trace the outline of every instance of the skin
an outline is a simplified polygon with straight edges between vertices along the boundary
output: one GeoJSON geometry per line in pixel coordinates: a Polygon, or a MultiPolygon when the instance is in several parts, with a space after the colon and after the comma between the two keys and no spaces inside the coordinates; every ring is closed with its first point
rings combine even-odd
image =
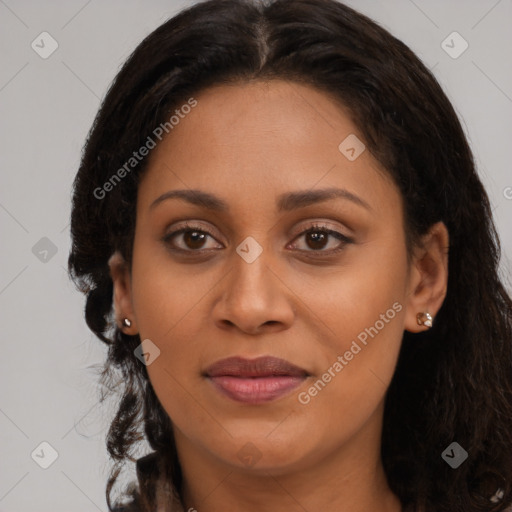
{"type": "Polygon", "coordinates": [[[407,264],[402,199],[396,186],[367,149],[354,162],[346,158],[337,147],[350,133],[365,141],[343,107],[324,93],[305,85],[278,80],[211,87],[195,97],[199,103],[150,154],[149,166],[139,186],[133,260],[131,270],[118,252],[110,259],[117,319],[130,318],[133,325],[123,331],[153,341],[161,353],[147,368],[155,392],[172,421],[184,480],[185,507],[207,512],[226,510],[268,511],[401,511],[400,502],[388,487],[380,456],[380,441],[385,394],[395,369],[404,330],[419,332],[428,328],[417,324],[416,314],[427,310],[434,318],[446,295],[448,234],[442,222],[433,226],[407,264]],[[301,386],[282,398],[260,405],[241,404],[222,395],[200,374],[214,361],[236,355],[251,358],[269,354],[287,360],[312,374],[301,386]],[[350,347],[353,340],[397,302],[402,308],[307,405],[299,402],[298,393],[307,391],[350,347]],[[369,205],[368,209],[345,198],[336,198],[290,211],[276,212],[276,200],[283,193],[331,188],[345,188],[369,205]],[[198,189],[217,195],[229,205],[229,212],[215,212],[179,199],[167,199],[150,209],[151,202],[166,192],[179,189],[198,189]],[[202,242],[179,235],[164,243],[163,236],[183,226],[183,221],[212,232],[202,242]],[[352,242],[344,244],[332,236],[320,243],[303,233],[316,223],[350,237],[352,242]],[[249,235],[263,248],[261,254],[250,264],[235,251],[249,235]],[[248,454],[248,442],[259,458],[253,465],[238,455],[248,454]],[[191,252],[185,255],[170,251],[173,245],[191,252]],[[342,251],[326,255],[339,246],[342,251]]]}

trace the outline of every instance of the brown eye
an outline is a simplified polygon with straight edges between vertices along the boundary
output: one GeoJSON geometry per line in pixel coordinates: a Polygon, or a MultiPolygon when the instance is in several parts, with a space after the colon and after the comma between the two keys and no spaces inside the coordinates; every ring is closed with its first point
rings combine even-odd
{"type": "Polygon", "coordinates": [[[163,239],[165,243],[170,245],[172,250],[184,252],[199,252],[202,250],[207,250],[212,248],[204,247],[209,237],[213,239],[213,235],[203,228],[200,228],[196,226],[188,226],[188,225],[166,235],[163,239]]]}
{"type": "Polygon", "coordinates": [[[187,247],[191,249],[200,249],[204,245],[205,239],[208,235],[202,232],[194,230],[195,231],[189,230],[183,232],[183,240],[187,247]]]}
{"type": "MultiPolygon", "coordinates": [[[[352,239],[336,231],[323,226],[313,226],[295,238],[297,240],[304,237],[304,243],[305,247],[297,249],[302,252],[308,253],[313,256],[328,256],[343,250],[346,244],[354,242],[352,239]]],[[[206,229],[198,226],[186,225],[166,235],[162,240],[170,246],[171,250],[184,253],[199,253],[223,247],[206,247],[209,238],[215,240],[214,236],[206,229]]],[[[296,248],[296,244],[292,244],[292,248],[296,248]]]]}
{"type": "Polygon", "coordinates": [[[304,238],[306,248],[298,250],[311,253],[321,253],[318,255],[329,255],[337,252],[343,249],[346,244],[354,242],[352,239],[338,232],[322,226],[317,226],[315,225],[299,235],[296,239],[304,238]],[[339,241],[330,249],[324,250],[332,239],[339,241]]]}
{"type": "Polygon", "coordinates": [[[330,235],[324,232],[316,231],[306,233],[305,238],[307,244],[311,249],[316,250],[322,249],[327,245],[328,239],[330,235]]]}

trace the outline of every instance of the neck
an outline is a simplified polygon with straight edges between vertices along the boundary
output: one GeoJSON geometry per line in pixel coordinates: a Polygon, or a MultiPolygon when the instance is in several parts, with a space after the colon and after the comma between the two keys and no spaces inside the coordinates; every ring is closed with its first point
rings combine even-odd
{"type": "Polygon", "coordinates": [[[244,512],[259,512],[263,509],[272,512],[301,512],[317,510],[344,512],[365,512],[376,509],[380,512],[401,512],[402,508],[399,500],[389,489],[383,472],[371,476],[366,472],[355,471],[351,473],[338,473],[324,479],[323,475],[304,472],[292,475],[280,476],[265,475],[249,476],[234,472],[226,472],[214,479],[206,478],[202,482],[188,481],[184,487],[184,495],[185,511],[212,512],[219,512],[227,510],[244,510],[244,512]]]}
{"type": "Polygon", "coordinates": [[[260,512],[263,508],[270,512],[301,512],[317,510],[344,512],[366,512],[373,509],[382,512],[402,512],[401,503],[389,488],[380,457],[380,429],[375,429],[375,423],[370,422],[367,428],[363,429],[343,447],[327,447],[326,453],[312,454],[300,464],[295,464],[293,468],[285,467],[262,467],[242,468],[218,459],[208,452],[200,450],[177,430],[176,439],[182,468],[184,485],[182,491],[186,511],[209,512],[219,512],[227,510],[242,510],[246,512],[260,512]]]}

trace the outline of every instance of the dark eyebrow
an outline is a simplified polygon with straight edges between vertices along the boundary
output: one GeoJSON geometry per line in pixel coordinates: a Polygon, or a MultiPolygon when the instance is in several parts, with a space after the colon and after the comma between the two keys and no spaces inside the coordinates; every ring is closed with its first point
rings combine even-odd
{"type": "MultiPolygon", "coordinates": [[[[371,211],[372,209],[369,204],[359,197],[345,189],[333,188],[301,191],[281,194],[278,198],[277,203],[277,208],[279,212],[284,211],[289,211],[308,206],[312,204],[338,198],[346,199],[371,211]]],[[[173,190],[165,193],[160,196],[150,205],[150,209],[152,209],[162,202],[168,199],[177,198],[213,211],[222,212],[229,212],[229,207],[227,203],[213,194],[198,190],[188,190],[173,190]]]]}
{"type": "Polygon", "coordinates": [[[210,210],[221,212],[226,212],[230,210],[226,202],[212,194],[198,190],[185,189],[183,190],[172,190],[163,194],[151,203],[150,209],[152,209],[162,202],[169,199],[176,198],[184,200],[192,204],[203,207],[210,210]]]}
{"type": "Polygon", "coordinates": [[[277,201],[278,211],[289,211],[316,203],[339,198],[346,199],[371,211],[372,209],[369,204],[358,196],[345,189],[335,188],[322,189],[301,191],[283,194],[279,196],[277,201]]]}

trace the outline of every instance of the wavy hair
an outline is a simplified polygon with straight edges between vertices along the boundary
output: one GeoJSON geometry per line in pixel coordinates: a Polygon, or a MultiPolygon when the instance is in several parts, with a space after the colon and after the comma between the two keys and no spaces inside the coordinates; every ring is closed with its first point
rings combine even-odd
{"type": "Polygon", "coordinates": [[[85,319],[89,327],[109,348],[101,379],[113,393],[115,372],[122,374],[116,389],[122,396],[107,436],[107,450],[115,462],[106,489],[110,511],[112,487],[138,442],[145,438],[169,472],[166,478],[179,499],[182,481],[170,420],[153,391],[145,366],[133,355],[141,338],[122,333],[113,322],[113,287],[107,260],[118,249],[130,266],[134,234],[138,183],[148,163],[143,160],[99,200],[97,191],[124,165],[160,123],[166,122],[173,110],[209,86],[261,80],[283,79],[317,88],[343,105],[364,137],[365,144],[402,192],[409,255],[416,242],[435,222],[444,221],[450,236],[448,288],[446,297],[431,331],[415,334],[404,332],[399,360],[386,397],[381,454],[389,485],[405,506],[428,512],[502,512],[512,501],[512,302],[499,275],[500,246],[487,194],[477,174],[474,159],[456,112],[434,76],[408,47],[370,19],[335,0],[207,0],[185,9],[150,33],[128,58],[107,92],[87,138],[73,189],[71,224],[72,245],[68,262],[70,276],[86,297],[85,319]],[[455,471],[440,456],[454,440],[468,452],[469,458],[455,471]]]}

